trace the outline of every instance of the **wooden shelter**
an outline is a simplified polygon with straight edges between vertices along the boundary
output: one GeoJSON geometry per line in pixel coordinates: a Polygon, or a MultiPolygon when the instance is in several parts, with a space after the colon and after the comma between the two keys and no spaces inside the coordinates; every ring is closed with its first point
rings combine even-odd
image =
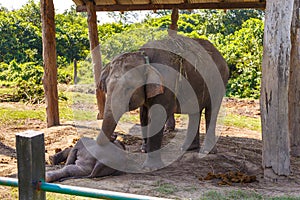
{"type": "MultiPolygon", "coordinates": [[[[78,12],[88,12],[88,21],[90,45],[94,67],[96,86],[101,72],[101,57],[99,49],[99,41],[98,37],[96,11],[121,11],[144,10],[173,9],[172,24],[173,30],[177,27],[176,23],[178,18],[178,9],[232,9],[251,8],[266,9],[264,43],[264,51],[262,69],[261,102],[262,131],[263,137],[263,165],[265,177],[276,181],[280,177],[286,177],[291,174],[290,163],[290,155],[300,156],[300,27],[299,0],[198,0],[74,0],[78,12]]],[[[43,29],[43,46],[44,66],[45,70],[44,77],[44,83],[47,108],[47,120],[48,126],[59,125],[57,93],[55,36],[54,11],[53,0],[41,0],[41,9],[43,29]]],[[[99,108],[99,114],[98,118],[102,118],[104,106],[105,95],[96,87],[97,100],[99,108]]]]}

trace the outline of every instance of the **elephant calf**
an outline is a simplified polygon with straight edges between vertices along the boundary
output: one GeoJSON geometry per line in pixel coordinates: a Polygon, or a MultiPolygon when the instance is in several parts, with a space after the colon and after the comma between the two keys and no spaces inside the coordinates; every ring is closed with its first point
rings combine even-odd
{"type": "MultiPolygon", "coordinates": [[[[121,172],[117,170],[109,167],[103,164],[103,160],[95,158],[90,152],[87,148],[86,144],[96,144],[96,141],[90,138],[83,137],[76,143],[74,147],[66,149],[56,154],[50,158],[52,164],[57,164],[66,160],[66,164],[63,168],[58,170],[52,171],[46,173],[46,182],[52,182],[60,180],[66,178],[80,178],[85,177],[89,178],[100,177],[111,175],[115,175],[121,172]]],[[[115,140],[113,143],[121,149],[125,150],[125,145],[118,140],[115,140]]],[[[97,145],[100,149],[98,150],[101,151],[101,147],[97,145]]]]}

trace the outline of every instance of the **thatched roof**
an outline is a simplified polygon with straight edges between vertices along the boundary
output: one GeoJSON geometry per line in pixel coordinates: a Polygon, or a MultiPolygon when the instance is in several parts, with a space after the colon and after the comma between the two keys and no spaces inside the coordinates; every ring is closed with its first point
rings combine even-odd
{"type": "MultiPolygon", "coordinates": [[[[229,9],[252,8],[258,8],[263,9],[265,8],[266,0],[94,0],[96,7],[96,11],[121,11],[144,10],[148,10],[171,9],[176,8],[181,9],[229,9]]],[[[85,1],[90,1],[88,0],[73,0],[77,7],[77,11],[82,12],[86,11],[85,1]]]]}

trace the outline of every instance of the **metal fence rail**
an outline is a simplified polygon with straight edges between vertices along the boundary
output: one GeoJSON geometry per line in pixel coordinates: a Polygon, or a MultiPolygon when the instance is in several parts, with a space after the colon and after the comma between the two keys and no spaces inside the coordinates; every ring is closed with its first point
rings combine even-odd
{"type": "MultiPolygon", "coordinates": [[[[72,186],[66,185],[49,183],[43,182],[39,182],[37,190],[38,189],[39,189],[46,192],[52,192],[56,193],[74,195],[78,196],[95,198],[108,199],[129,200],[163,200],[162,198],[146,196],[142,195],[138,195],[126,193],[109,191],[105,190],[101,190],[88,188],[72,186]]],[[[0,177],[0,185],[15,187],[18,187],[18,179],[14,178],[0,177]]]]}

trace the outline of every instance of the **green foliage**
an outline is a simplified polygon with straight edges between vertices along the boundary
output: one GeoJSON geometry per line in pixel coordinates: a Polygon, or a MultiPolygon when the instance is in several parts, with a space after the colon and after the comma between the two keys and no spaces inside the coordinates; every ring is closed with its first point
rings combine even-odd
{"type": "Polygon", "coordinates": [[[242,28],[237,31],[233,34],[226,36],[223,40],[223,44],[217,44],[220,50],[223,54],[227,62],[230,69],[231,75],[228,85],[227,90],[227,96],[233,96],[243,98],[258,98],[260,95],[261,67],[263,46],[263,22],[258,19],[249,19],[242,24],[242,28]]]}
{"type": "Polygon", "coordinates": [[[39,66],[32,62],[21,64],[19,64],[14,60],[7,64],[2,64],[6,68],[1,70],[0,75],[2,81],[6,81],[11,83],[11,85],[14,89],[13,95],[11,96],[9,100],[14,101],[18,101],[23,100],[32,103],[37,103],[42,102],[44,98],[44,94],[43,90],[42,83],[43,68],[39,66]]]}
{"type": "Polygon", "coordinates": [[[63,14],[57,14],[55,18],[56,26],[57,53],[60,58],[61,63],[58,62],[59,66],[65,66],[69,63],[73,61],[73,59],[80,60],[85,58],[89,52],[89,48],[88,31],[86,19],[81,13],[77,13],[74,8],[70,11],[63,14]]]}
{"type": "Polygon", "coordinates": [[[154,40],[163,38],[167,35],[167,31],[165,30],[161,30],[154,28],[149,28],[145,26],[141,25],[137,25],[134,29],[130,29],[121,33],[117,33],[115,34],[110,38],[101,44],[101,51],[103,56],[102,56],[104,64],[107,64],[112,58],[121,53],[137,51],[140,47],[150,40],[154,40]]]}
{"type": "MultiPolygon", "coordinates": [[[[193,11],[181,11],[178,22],[178,33],[193,38],[208,38],[223,54],[230,68],[231,76],[227,88],[227,95],[244,98],[258,98],[260,88],[263,32],[263,12],[258,10],[230,10],[226,11],[218,10],[197,10],[193,11]]],[[[2,85],[15,87],[18,95],[14,100],[37,101],[43,100],[37,97],[41,94],[42,63],[42,36],[39,4],[31,0],[19,10],[10,11],[1,6],[0,11],[0,81],[2,85]],[[36,97],[33,93],[37,93],[36,97]]],[[[86,14],[76,12],[74,6],[63,14],[57,14],[55,18],[58,74],[58,82],[65,84],[73,83],[73,59],[78,60],[78,79],[81,84],[93,83],[93,69],[91,64],[86,14]]],[[[102,60],[104,64],[108,63],[113,57],[121,53],[135,51],[149,40],[160,39],[167,35],[167,30],[171,22],[170,17],[171,11],[159,11],[156,18],[149,14],[143,22],[133,24],[131,20],[137,17],[135,13],[128,13],[124,15],[112,14],[113,18],[118,18],[117,22],[98,25],[98,29],[101,46],[102,60]]]]}

